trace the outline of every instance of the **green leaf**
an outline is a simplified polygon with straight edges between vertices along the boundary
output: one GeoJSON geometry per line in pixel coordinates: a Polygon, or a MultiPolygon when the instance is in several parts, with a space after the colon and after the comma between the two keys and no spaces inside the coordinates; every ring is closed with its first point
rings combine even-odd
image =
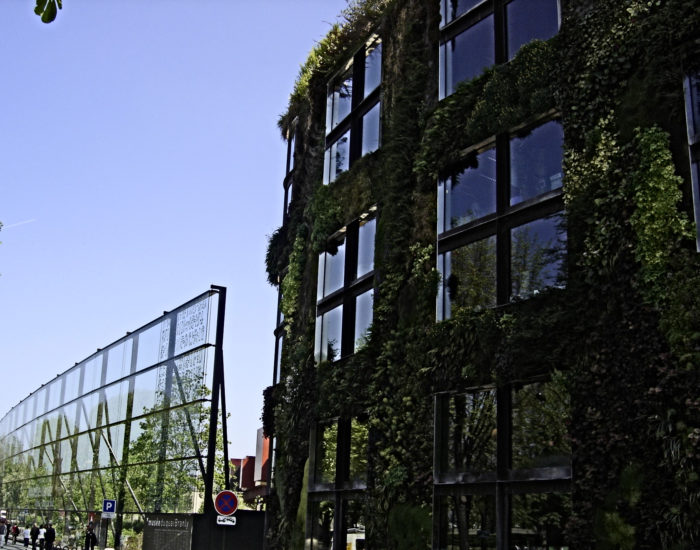
{"type": "Polygon", "coordinates": [[[45,11],[48,0],[36,0],[35,14],[40,16],[43,15],[44,11],[45,11]]]}
{"type": "Polygon", "coordinates": [[[55,20],[57,13],[57,8],[55,0],[49,0],[43,13],[41,17],[43,23],[49,23],[55,20]]]}

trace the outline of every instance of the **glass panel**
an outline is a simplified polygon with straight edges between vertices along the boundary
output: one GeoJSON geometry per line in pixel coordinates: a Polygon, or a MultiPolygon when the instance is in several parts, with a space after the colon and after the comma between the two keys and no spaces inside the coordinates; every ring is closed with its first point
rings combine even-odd
{"type": "Polygon", "coordinates": [[[441,13],[442,19],[441,26],[443,26],[470,10],[474,7],[482,3],[485,0],[442,0],[441,5],[441,13]]]}
{"type": "Polygon", "coordinates": [[[143,372],[136,376],[134,387],[132,413],[132,417],[136,417],[148,412],[152,412],[155,408],[156,402],[156,391],[158,384],[158,377],[159,371],[165,367],[159,367],[143,372]]]}
{"type": "Polygon", "coordinates": [[[93,460],[93,449],[91,439],[92,435],[88,433],[85,433],[78,436],[77,455],[77,465],[80,470],[87,470],[92,468],[93,460]]]}
{"type": "Polygon", "coordinates": [[[381,42],[376,42],[368,47],[365,62],[365,67],[364,98],[368,95],[381,84],[381,76],[382,46],[381,42]]]}
{"type": "Polygon", "coordinates": [[[356,301],[355,324],[355,334],[354,351],[356,351],[365,344],[366,340],[367,332],[372,322],[373,316],[373,290],[370,290],[357,296],[356,301]]]}
{"type": "Polygon", "coordinates": [[[169,327],[170,320],[166,320],[152,327],[145,331],[138,334],[138,344],[137,367],[137,371],[154,365],[161,361],[160,345],[161,341],[161,333],[170,331],[165,327],[169,327]]]}
{"type": "Polygon", "coordinates": [[[444,279],[445,301],[444,319],[451,318],[456,308],[477,309],[491,307],[496,304],[496,237],[492,236],[445,253],[444,279]]]}
{"type": "Polygon", "coordinates": [[[526,548],[536,550],[555,549],[568,549],[570,544],[565,535],[565,526],[571,516],[571,498],[570,493],[548,493],[544,494],[532,494],[514,495],[512,501],[511,548],[526,548]]]}
{"type": "Polygon", "coordinates": [[[82,367],[79,366],[72,369],[64,375],[65,379],[64,401],[66,404],[79,396],[79,391],[80,375],[82,367]]]}
{"type": "Polygon", "coordinates": [[[342,351],[341,345],[342,339],[342,305],[331,310],[323,315],[322,341],[321,356],[321,361],[332,361],[340,358],[342,351]]]}
{"type": "Polygon", "coordinates": [[[492,66],[495,62],[495,46],[493,14],[485,18],[441,46],[444,50],[442,72],[445,79],[445,95],[449,95],[454,92],[458,84],[463,81],[470,80],[481,74],[485,68],[492,66]]]}
{"type": "Polygon", "coordinates": [[[192,349],[203,345],[207,342],[209,321],[209,298],[198,301],[183,310],[177,312],[174,354],[178,355],[192,349]]]}
{"type": "Polygon", "coordinates": [[[528,199],[561,187],[562,180],[563,132],[560,122],[552,121],[534,129],[530,134],[522,138],[513,138],[510,142],[510,168],[511,172],[510,199],[510,204],[513,205],[528,199]]]}
{"type": "Polygon", "coordinates": [[[105,405],[103,413],[102,424],[114,423],[123,421],[126,417],[126,408],[128,393],[128,380],[123,382],[114,384],[105,388],[105,405]]]}
{"type": "Polygon", "coordinates": [[[102,353],[87,362],[84,367],[84,374],[83,395],[101,386],[102,360],[102,353]]]}
{"type": "Polygon", "coordinates": [[[446,270],[445,265],[446,261],[446,257],[451,256],[451,252],[446,254],[440,254],[438,257],[438,271],[440,279],[440,283],[438,287],[436,311],[436,317],[438,321],[448,319],[450,316],[449,304],[446,304],[444,288],[446,279],[446,270]]]}
{"type": "Polygon", "coordinates": [[[317,424],[314,482],[317,484],[330,484],[335,482],[337,453],[338,424],[334,421],[330,422],[325,422],[317,424]]]}
{"type": "Polygon", "coordinates": [[[496,212],[496,149],[490,149],[476,156],[475,165],[467,168],[459,174],[452,177],[446,183],[444,198],[445,202],[444,209],[445,227],[441,229],[445,231],[465,224],[474,220],[496,212]]]}
{"type": "Polygon", "coordinates": [[[362,156],[372,152],[379,148],[380,134],[380,103],[378,103],[373,107],[363,116],[362,137],[362,156]]]}
{"type": "Polygon", "coordinates": [[[496,518],[495,499],[494,495],[470,494],[440,496],[439,539],[441,548],[452,550],[467,550],[471,549],[490,550],[496,550],[496,518]]]}
{"type": "Polygon", "coordinates": [[[172,405],[183,404],[208,398],[210,392],[206,383],[206,371],[207,354],[205,348],[194,352],[190,353],[175,361],[175,369],[173,373],[172,405]]]}
{"type": "Polygon", "coordinates": [[[61,404],[61,396],[62,384],[63,380],[59,378],[47,385],[48,396],[47,411],[51,411],[57,407],[61,404]]]}
{"type": "Polygon", "coordinates": [[[570,404],[569,395],[562,376],[557,374],[551,381],[531,384],[513,390],[512,429],[512,465],[514,469],[565,466],[570,466],[571,451],[568,430],[570,422],[570,404]]]}
{"type": "Polygon", "coordinates": [[[561,273],[566,245],[566,233],[562,214],[558,214],[534,221],[515,228],[511,231],[511,298],[526,298],[536,294],[546,288],[563,284],[563,273],[561,273]]]}
{"type": "Polygon", "coordinates": [[[350,113],[352,106],[352,67],[350,67],[338,80],[329,93],[327,100],[327,108],[326,133],[328,133],[333,129],[350,113]]]}
{"type": "Polygon", "coordinates": [[[322,296],[327,296],[344,286],[345,256],[345,241],[337,243],[337,249],[333,251],[324,252],[325,259],[323,263],[324,270],[323,291],[322,296]]]}
{"type": "Polygon", "coordinates": [[[351,422],[350,445],[350,459],[349,469],[350,481],[356,481],[366,483],[367,479],[368,459],[369,426],[366,419],[361,419],[353,418],[351,422]]]}
{"type": "Polygon", "coordinates": [[[343,172],[347,171],[349,167],[349,158],[350,132],[349,130],[344,134],[335,142],[331,146],[329,151],[327,171],[328,175],[328,183],[332,182],[343,172]]]}
{"type": "Polygon", "coordinates": [[[694,144],[700,135],[700,71],[688,76],[685,83],[686,87],[686,117],[690,144],[694,144]]]}
{"type": "Polygon", "coordinates": [[[374,248],[376,229],[376,218],[371,219],[360,222],[358,242],[358,255],[357,276],[358,278],[374,269],[374,248]]]}
{"type": "Polygon", "coordinates": [[[329,501],[313,502],[312,505],[311,517],[310,550],[331,550],[333,547],[334,533],[334,520],[335,512],[333,502],[329,501]]]}
{"type": "Polygon", "coordinates": [[[45,413],[46,411],[46,396],[47,388],[43,388],[27,399],[26,399],[22,406],[23,413],[26,413],[26,416],[21,423],[27,422],[45,413]]]}
{"type": "Polygon", "coordinates": [[[344,511],[343,524],[345,531],[345,540],[346,548],[354,550],[363,550],[366,548],[365,539],[365,526],[366,522],[365,517],[364,502],[359,500],[344,501],[344,511]]]}
{"type": "Polygon", "coordinates": [[[128,375],[130,370],[131,356],[131,339],[111,348],[107,351],[108,359],[106,376],[105,381],[105,385],[111,382],[122,378],[128,375]]]}
{"type": "Polygon", "coordinates": [[[558,0],[514,0],[506,6],[506,12],[508,43],[508,58],[512,59],[523,45],[535,39],[545,40],[555,35],[558,31],[559,25],[558,0]]]}
{"type": "Polygon", "coordinates": [[[477,474],[496,471],[496,438],[497,434],[496,415],[496,390],[490,390],[477,392],[450,396],[449,403],[446,448],[447,453],[445,466],[448,472],[477,474]]]}
{"type": "Polygon", "coordinates": [[[295,141],[296,132],[297,131],[293,130],[291,136],[289,140],[288,149],[288,167],[287,172],[291,172],[293,170],[294,166],[295,141]]]}
{"type": "Polygon", "coordinates": [[[99,466],[103,468],[106,467],[113,467],[121,464],[124,434],[124,424],[120,424],[102,430],[99,452],[99,466]]]}

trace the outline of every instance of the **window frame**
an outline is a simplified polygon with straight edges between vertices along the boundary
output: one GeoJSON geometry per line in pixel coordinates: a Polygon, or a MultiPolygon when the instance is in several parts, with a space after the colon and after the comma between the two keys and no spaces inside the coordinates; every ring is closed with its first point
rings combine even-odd
{"type": "MultiPolygon", "coordinates": [[[[528,123],[519,126],[475,145],[464,150],[462,156],[465,160],[489,149],[494,149],[496,157],[496,211],[470,221],[462,225],[445,230],[439,226],[437,232],[437,257],[439,272],[444,274],[444,254],[495,235],[496,239],[496,302],[496,306],[506,304],[512,301],[511,246],[511,230],[525,224],[559,214],[564,215],[563,185],[510,206],[511,175],[510,142],[522,134],[528,135],[537,128],[553,121],[561,124],[556,112],[552,111],[528,123]]],[[[445,313],[448,302],[446,281],[442,280],[438,294],[436,315],[438,321],[446,319],[445,313]]],[[[460,172],[463,166],[455,166],[451,172],[443,175],[438,183],[438,194],[448,180],[460,172]]],[[[443,209],[443,227],[445,204],[438,195],[438,210],[443,209]]]]}
{"type": "Polygon", "coordinates": [[[700,128],[700,97],[696,97],[692,90],[695,86],[697,95],[700,96],[700,69],[686,75],[684,79],[684,92],[688,148],[689,164],[691,180],[691,191],[695,223],[696,225],[696,251],[700,253],[700,132],[695,131],[696,127],[700,128]],[[695,106],[699,108],[695,112],[695,106]]]}
{"type": "MultiPolygon", "coordinates": [[[[494,66],[506,63],[511,59],[508,50],[507,11],[508,5],[518,0],[483,0],[447,22],[447,7],[450,0],[441,0],[441,14],[439,48],[439,99],[443,99],[453,93],[458,84],[463,81],[452,84],[453,90],[448,92],[447,86],[446,53],[446,45],[459,35],[465,32],[490,16],[493,16],[493,35],[494,39],[493,52],[494,66]]],[[[561,0],[555,0],[557,5],[557,33],[560,29],[562,16],[561,0]]],[[[477,78],[478,74],[471,78],[477,78]]]]}
{"type": "Polygon", "coordinates": [[[464,390],[437,393],[434,397],[434,418],[433,511],[433,548],[447,548],[444,517],[445,509],[443,498],[451,496],[456,498],[465,495],[489,495],[494,498],[497,548],[503,550],[511,548],[512,506],[513,497],[523,494],[546,493],[571,493],[572,481],[571,453],[568,466],[555,466],[527,469],[513,468],[513,406],[515,389],[535,383],[552,381],[548,376],[532,377],[526,381],[513,381],[500,385],[489,385],[468,388],[464,390]],[[475,394],[484,391],[494,391],[496,402],[496,470],[476,474],[466,471],[446,471],[447,456],[450,399],[457,395],[475,394]]]}
{"type": "MultiPolygon", "coordinates": [[[[326,295],[322,292],[317,294],[316,311],[316,333],[319,333],[318,322],[322,322],[323,316],[337,307],[342,305],[342,316],[341,343],[339,356],[334,360],[340,360],[355,353],[356,334],[356,303],[358,296],[374,289],[374,261],[370,270],[358,276],[358,263],[361,226],[367,223],[376,223],[376,205],[365,214],[335,233],[329,240],[330,248],[334,242],[343,240],[345,249],[343,284],[338,288],[326,295]]],[[[320,343],[316,337],[314,353],[317,363],[323,355],[319,346],[323,346],[324,336],[320,334],[320,343]]],[[[372,256],[374,260],[376,233],[376,225],[372,242],[372,256]]],[[[318,281],[319,285],[323,283],[319,274],[318,281]]],[[[329,254],[327,250],[320,254],[329,254]]],[[[319,259],[319,268],[322,263],[319,259]]]]}
{"type": "MultiPolygon", "coordinates": [[[[363,128],[365,115],[379,104],[379,111],[378,147],[381,147],[381,124],[382,120],[381,105],[381,75],[379,84],[365,95],[365,65],[367,57],[377,47],[382,48],[382,39],[377,35],[372,35],[365,43],[353,56],[328,82],[326,95],[327,101],[340,81],[346,80],[346,75],[351,72],[352,88],[351,104],[349,113],[339,120],[326,121],[323,176],[323,185],[330,184],[337,178],[338,174],[333,173],[332,166],[331,150],[345,135],[349,133],[348,156],[348,169],[350,169],[355,161],[374,150],[363,153],[363,128]]],[[[326,117],[333,113],[333,109],[327,104],[326,117]]],[[[380,68],[383,67],[383,50],[380,60],[380,68]]],[[[384,71],[380,69],[380,76],[384,71]]]]}

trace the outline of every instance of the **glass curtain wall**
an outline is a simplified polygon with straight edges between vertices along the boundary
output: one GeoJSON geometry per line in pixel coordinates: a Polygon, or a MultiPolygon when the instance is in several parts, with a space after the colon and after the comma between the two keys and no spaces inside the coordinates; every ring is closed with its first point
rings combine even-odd
{"type": "Polygon", "coordinates": [[[200,513],[203,504],[204,476],[207,448],[215,339],[219,293],[210,291],[97,352],[46,384],[19,403],[0,422],[0,504],[12,522],[53,522],[59,533],[82,527],[101,510],[103,499],[117,499],[120,525],[123,517],[127,530],[129,521],[138,522],[144,513],[200,513]]]}

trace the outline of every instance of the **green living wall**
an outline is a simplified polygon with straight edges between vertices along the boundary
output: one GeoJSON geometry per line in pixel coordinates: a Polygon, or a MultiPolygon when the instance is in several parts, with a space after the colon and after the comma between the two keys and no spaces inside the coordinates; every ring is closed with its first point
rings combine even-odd
{"type": "Polygon", "coordinates": [[[527,45],[510,63],[492,68],[442,101],[437,99],[439,4],[436,0],[370,0],[349,5],[344,26],[336,26],[317,46],[302,69],[281,126],[284,136],[295,119],[299,129],[294,175],[295,191],[287,223],[272,236],[267,258],[269,281],[281,285],[286,331],[280,383],[266,392],[263,418],[266,431],[278,439],[274,491],[269,500],[270,524],[268,539],[272,548],[300,548],[304,539],[305,469],[309,452],[309,431],[316,419],[368,412],[371,431],[367,509],[369,548],[425,548],[430,546],[433,448],[433,395],[437,392],[561,371],[571,395],[572,418],[569,432],[573,454],[573,514],[566,527],[572,548],[691,548],[700,542],[700,406],[698,373],[700,365],[700,263],[691,238],[689,178],[682,81],[686,73],[700,67],[700,9],[694,0],[562,0],[562,27],[556,38],[527,45]],[[565,136],[565,198],[568,233],[568,278],[566,288],[547,291],[530,300],[483,312],[457,311],[450,320],[435,323],[436,269],[436,181],[459,161],[464,148],[552,111],[561,117],[565,136]],[[374,320],[367,345],[341,365],[313,362],[317,257],[330,235],[373,205],[377,205],[374,320]],[[322,185],[326,83],[373,31],[383,37],[382,146],[326,187],[322,185]]]}

